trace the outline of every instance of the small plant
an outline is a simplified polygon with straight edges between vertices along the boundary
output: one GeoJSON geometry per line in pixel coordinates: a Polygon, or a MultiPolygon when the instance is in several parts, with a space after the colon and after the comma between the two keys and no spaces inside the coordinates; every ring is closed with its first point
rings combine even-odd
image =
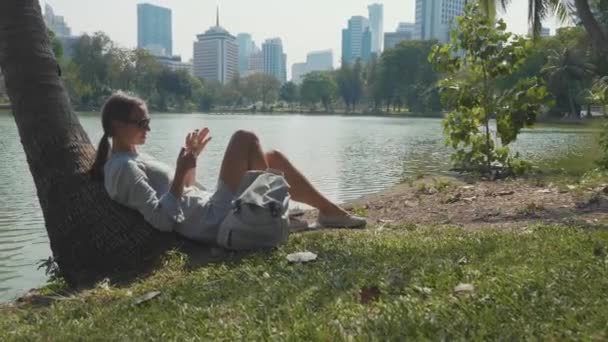
{"type": "Polygon", "coordinates": [[[456,193],[458,194],[449,194],[444,198],[443,202],[447,204],[450,204],[455,203],[461,200],[462,196],[460,193],[456,193]]]}
{"type": "Polygon", "coordinates": [[[519,209],[517,212],[520,216],[533,216],[537,214],[539,212],[546,210],[544,206],[541,205],[534,202],[530,202],[524,207],[519,209]]]}
{"type": "Polygon", "coordinates": [[[541,79],[535,77],[522,79],[511,89],[504,91],[499,90],[495,85],[497,79],[510,75],[519,69],[526,59],[533,44],[529,39],[507,32],[505,23],[502,19],[496,23],[482,12],[477,4],[467,6],[463,17],[458,18],[458,29],[451,33],[451,44],[435,46],[429,58],[437,70],[446,74],[446,78],[438,82],[444,106],[452,110],[444,121],[444,133],[447,137],[446,144],[456,150],[452,157],[454,165],[458,170],[490,175],[492,179],[511,174],[522,174],[530,169],[531,165],[510,152],[508,145],[515,141],[522,128],[533,124],[543,105],[547,104],[548,93],[541,79]],[[495,132],[491,126],[493,120],[497,121],[495,132]]]}
{"type": "Polygon", "coordinates": [[[419,194],[425,194],[429,195],[433,193],[433,188],[426,183],[424,182],[418,182],[416,186],[416,193],[419,194]]]}
{"type": "Polygon", "coordinates": [[[367,209],[363,207],[355,207],[352,209],[352,213],[358,216],[365,217],[367,216],[367,209]]]}
{"type": "Polygon", "coordinates": [[[48,282],[51,283],[61,281],[63,278],[58,264],[54,258],[51,256],[46,259],[41,259],[38,263],[38,269],[45,268],[45,274],[49,277],[48,282]]]}
{"type": "Polygon", "coordinates": [[[414,185],[414,180],[411,176],[407,176],[403,175],[400,180],[400,184],[408,184],[408,186],[413,187],[414,185]]]}
{"type": "Polygon", "coordinates": [[[433,186],[437,191],[438,192],[443,192],[449,188],[451,186],[451,182],[449,180],[441,178],[434,178],[433,181],[433,186]]]}

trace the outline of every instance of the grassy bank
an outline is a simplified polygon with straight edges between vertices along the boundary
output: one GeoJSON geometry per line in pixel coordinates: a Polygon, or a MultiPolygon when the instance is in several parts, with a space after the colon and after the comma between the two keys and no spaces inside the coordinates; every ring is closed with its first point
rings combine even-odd
{"type": "Polygon", "coordinates": [[[232,339],[263,340],[271,339],[319,340],[368,339],[393,340],[432,338],[437,339],[604,339],[608,337],[608,265],[608,230],[542,225],[523,227],[508,231],[482,230],[473,232],[460,229],[418,227],[413,225],[383,226],[361,231],[316,232],[292,236],[288,245],[276,251],[190,270],[185,267],[185,260],[178,255],[171,256],[164,267],[152,276],[128,287],[100,286],[96,289],[56,301],[49,306],[35,307],[28,305],[0,309],[0,340],[137,340],[232,339]],[[319,258],[310,264],[289,264],[285,258],[288,253],[306,250],[317,253],[319,258]],[[151,291],[161,291],[157,298],[138,304],[138,299],[151,291]]]}

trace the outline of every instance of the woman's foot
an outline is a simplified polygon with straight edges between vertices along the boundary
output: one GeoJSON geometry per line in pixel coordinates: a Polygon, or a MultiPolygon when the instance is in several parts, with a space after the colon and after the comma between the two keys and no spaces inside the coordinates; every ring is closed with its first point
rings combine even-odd
{"type": "Polygon", "coordinates": [[[365,218],[350,214],[344,211],[334,213],[328,213],[320,212],[318,216],[317,222],[317,226],[325,228],[347,228],[352,229],[359,228],[363,228],[366,226],[367,222],[365,218]]]}

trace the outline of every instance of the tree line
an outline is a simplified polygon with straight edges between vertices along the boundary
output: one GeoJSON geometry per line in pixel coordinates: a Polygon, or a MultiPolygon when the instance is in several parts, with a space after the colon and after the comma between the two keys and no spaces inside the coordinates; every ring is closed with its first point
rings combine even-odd
{"type": "Polygon", "coordinates": [[[62,69],[62,77],[73,105],[80,110],[96,110],[107,96],[117,90],[129,91],[146,99],[151,109],[159,111],[209,111],[220,108],[227,109],[272,110],[276,108],[296,110],[333,112],[337,109],[345,111],[401,111],[406,109],[416,111],[440,111],[439,98],[434,86],[438,76],[426,58],[435,42],[427,41],[415,41],[405,42],[365,65],[360,60],[352,65],[345,64],[338,70],[326,72],[313,72],[305,75],[300,85],[290,82],[281,85],[274,77],[263,74],[255,74],[244,77],[237,77],[226,84],[203,80],[193,76],[186,71],[174,71],[163,65],[146,50],[121,48],[102,32],[91,35],[83,35],[72,47],[70,57],[65,56],[60,41],[53,38],[53,49],[62,69]]]}

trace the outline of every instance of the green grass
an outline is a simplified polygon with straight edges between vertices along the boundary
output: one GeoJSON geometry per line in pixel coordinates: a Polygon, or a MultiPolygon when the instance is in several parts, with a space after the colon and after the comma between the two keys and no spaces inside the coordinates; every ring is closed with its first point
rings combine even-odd
{"type": "Polygon", "coordinates": [[[516,231],[493,231],[466,232],[456,229],[422,228],[414,225],[352,232],[321,232],[293,236],[288,245],[274,252],[255,254],[242,260],[212,265],[194,270],[186,270],[184,256],[172,255],[162,269],[147,279],[125,288],[99,287],[69,300],[55,302],[50,307],[0,308],[0,340],[199,340],[410,340],[431,339],[436,340],[607,339],[608,333],[608,231],[554,226],[536,226],[516,231]],[[289,264],[285,258],[288,253],[305,250],[316,252],[320,258],[309,264],[289,264]],[[134,303],[140,295],[157,290],[162,294],[158,297],[139,305],[134,303]],[[474,292],[464,295],[454,294],[454,288],[461,283],[473,284],[474,292]]]}

